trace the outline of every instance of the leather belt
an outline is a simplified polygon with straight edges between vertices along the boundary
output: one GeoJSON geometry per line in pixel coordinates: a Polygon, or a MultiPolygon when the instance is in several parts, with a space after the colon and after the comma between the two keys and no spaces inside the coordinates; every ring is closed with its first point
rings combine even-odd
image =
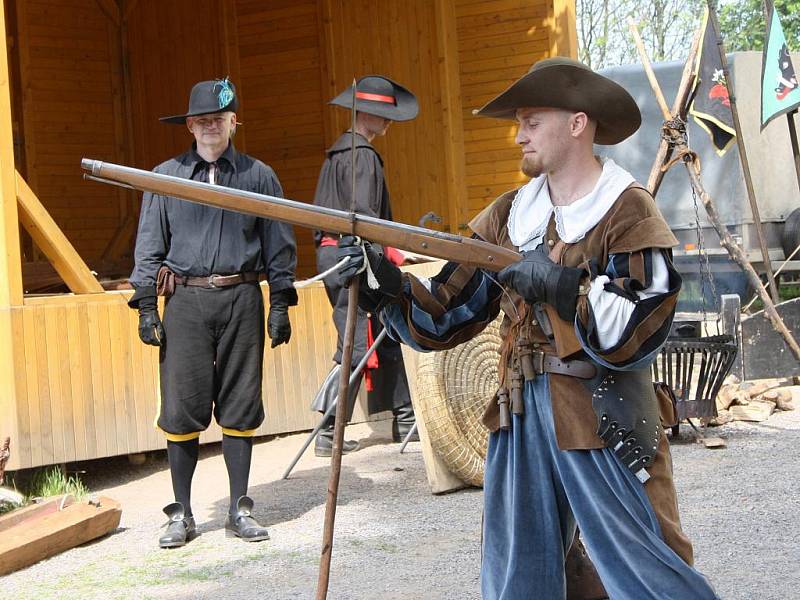
{"type": "Polygon", "coordinates": [[[594,377],[597,371],[595,365],[588,361],[576,360],[562,360],[558,356],[540,351],[532,350],[528,352],[521,353],[520,359],[523,375],[525,380],[530,380],[544,373],[552,373],[575,377],[582,379],[590,379],[594,377]]]}
{"type": "Polygon", "coordinates": [[[223,288],[250,282],[257,282],[259,279],[259,272],[243,272],[230,275],[220,275],[214,274],[207,276],[199,276],[201,277],[175,275],[175,283],[179,285],[198,287],[209,289],[216,288],[223,288]]]}

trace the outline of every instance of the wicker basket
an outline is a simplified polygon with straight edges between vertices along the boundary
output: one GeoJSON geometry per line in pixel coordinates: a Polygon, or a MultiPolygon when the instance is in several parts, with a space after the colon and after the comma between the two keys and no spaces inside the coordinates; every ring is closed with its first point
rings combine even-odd
{"type": "Polygon", "coordinates": [[[499,358],[500,336],[498,319],[472,340],[448,351],[420,355],[417,373],[418,401],[433,449],[451,471],[466,483],[482,487],[488,440],[488,433],[481,420],[486,405],[492,398],[498,387],[497,367],[499,358]]]}

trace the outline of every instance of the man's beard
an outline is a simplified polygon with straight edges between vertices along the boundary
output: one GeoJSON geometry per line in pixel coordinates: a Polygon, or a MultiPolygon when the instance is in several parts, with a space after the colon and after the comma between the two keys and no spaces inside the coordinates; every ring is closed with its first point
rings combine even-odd
{"type": "Polygon", "coordinates": [[[543,172],[542,166],[540,162],[528,156],[524,156],[521,161],[520,169],[525,175],[531,178],[535,178],[540,176],[543,172]]]}

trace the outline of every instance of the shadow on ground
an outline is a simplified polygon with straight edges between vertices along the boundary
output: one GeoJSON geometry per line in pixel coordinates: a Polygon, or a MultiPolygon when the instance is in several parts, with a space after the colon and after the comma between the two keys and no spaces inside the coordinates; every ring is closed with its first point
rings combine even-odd
{"type": "MultiPolygon", "coordinates": [[[[295,520],[317,507],[325,504],[330,470],[327,466],[295,471],[287,481],[282,479],[249,487],[249,494],[256,503],[252,514],[261,524],[268,528],[277,524],[295,520]]],[[[341,506],[346,505],[354,497],[361,497],[373,487],[372,479],[359,476],[353,468],[342,466],[340,482],[340,490],[348,492],[339,494],[337,504],[341,506]]],[[[226,495],[213,503],[211,521],[197,525],[201,531],[221,526],[228,512],[230,498],[226,495]]]]}

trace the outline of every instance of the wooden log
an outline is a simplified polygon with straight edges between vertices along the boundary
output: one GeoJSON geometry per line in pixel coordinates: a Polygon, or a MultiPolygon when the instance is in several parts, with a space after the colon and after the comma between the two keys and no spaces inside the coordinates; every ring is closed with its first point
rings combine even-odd
{"type": "Polygon", "coordinates": [[[748,394],[750,398],[754,398],[763,394],[768,391],[778,387],[781,385],[781,381],[777,379],[766,379],[762,380],[758,380],[746,386],[744,384],[740,389],[748,394]]]}
{"type": "Polygon", "coordinates": [[[66,507],[74,503],[74,498],[70,495],[62,495],[49,498],[41,502],[20,508],[0,516],[0,534],[3,534],[7,530],[23,521],[30,521],[58,511],[60,506],[66,507]]]}
{"type": "Polygon", "coordinates": [[[3,531],[0,537],[0,575],[4,575],[25,567],[102,536],[117,528],[121,517],[121,507],[119,503],[107,497],[101,497],[97,505],[84,502],[69,506],[63,510],[28,518],[3,531]]]}
{"type": "Polygon", "coordinates": [[[762,398],[767,401],[774,403],[778,410],[787,411],[794,410],[795,406],[794,402],[795,398],[800,399],[800,386],[788,386],[767,391],[763,394],[762,398]]]}
{"type": "Polygon", "coordinates": [[[769,402],[754,401],[746,406],[732,406],[729,411],[734,420],[760,422],[767,420],[775,409],[775,405],[769,402]]]}
{"type": "Polygon", "coordinates": [[[727,410],[735,401],[736,395],[739,391],[739,386],[735,384],[723,385],[719,391],[715,400],[717,411],[727,410]]]}

